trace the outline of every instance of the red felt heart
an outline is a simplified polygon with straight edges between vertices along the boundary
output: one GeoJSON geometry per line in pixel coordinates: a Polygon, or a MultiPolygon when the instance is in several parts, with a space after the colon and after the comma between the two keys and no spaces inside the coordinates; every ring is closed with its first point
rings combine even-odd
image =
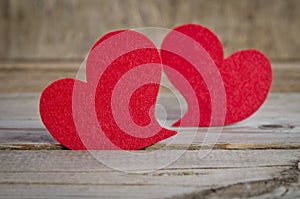
{"type": "Polygon", "coordinates": [[[159,126],[154,114],[154,109],[159,88],[159,84],[162,71],[161,61],[159,53],[154,45],[148,38],[141,34],[133,31],[117,31],[108,34],[101,38],[93,47],[88,57],[86,65],[86,83],[79,80],[69,78],[56,81],[47,87],[43,92],[40,101],[40,114],[43,122],[49,131],[56,140],[67,148],[76,150],[89,149],[124,149],[131,150],[140,149],[153,144],[176,134],[176,132],[165,129],[159,126]]]}
{"type": "Polygon", "coordinates": [[[245,50],[236,52],[224,60],[223,49],[222,44],[215,34],[208,29],[202,26],[193,24],[187,24],[174,28],[165,38],[161,47],[161,53],[162,63],[167,66],[163,69],[170,80],[186,99],[188,104],[188,111],[182,118],[173,125],[176,126],[195,126],[187,121],[183,125],[181,120],[190,121],[199,116],[199,126],[204,126],[230,124],[243,120],[258,110],[266,98],[270,88],[272,80],[272,74],[270,62],[265,55],[256,50],[245,50]],[[187,86],[178,81],[179,77],[179,73],[188,81],[196,96],[196,100],[192,98],[191,93],[187,88],[187,86]],[[217,105],[219,103],[226,105],[226,113],[222,114],[223,110],[219,110],[220,114],[212,114],[212,104],[217,105]],[[211,98],[215,95],[222,95],[222,86],[225,91],[224,102],[216,100],[223,98],[211,98]],[[197,110],[200,114],[195,117],[194,111],[197,110]],[[223,85],[218,85],[220,78],[222,79],[223,85]],[[170,70],[170,68],[180,72],[175,74],[174,70],[170,70]],[[225,121],[221,118],[225,116],[225,121]]]}

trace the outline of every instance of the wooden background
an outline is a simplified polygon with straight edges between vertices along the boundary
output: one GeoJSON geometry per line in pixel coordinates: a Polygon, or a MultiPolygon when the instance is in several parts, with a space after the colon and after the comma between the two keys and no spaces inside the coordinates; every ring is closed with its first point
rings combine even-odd
{"type": "MultiPolygon", "coordinates": [[[[0,0],[0,198],[177,198],[300,198],[300,47],[300,0],[98,0],[0,0]],[[43,89],[54,80],[65,77],[75,77],[80,64],[94,42],[102,35],[114,29],[145,27],[150,26],[168,28],[191,22],[207,26],[219,36],[225,48],[226,57],[235,51],[247,48],[255,48],[263,52],[271,59],[273,71],[273,82],[271,92],[262,107],[254,114],[244,121],[224,127],[223,132],[216,143],[205,142],[206,128],[197,129],[196,137],[193,143],[187,147],[187,141],[193,128],[182,129],[183,138],[180,143],[169,145],[160,152],[172,154],[187,149],[182,157],[167,167],[150,173],[127,173],[114,170],[97,161],[86,151],[75,151],[67,150],[54,140],[42,123],[39,114],[39,98],[43,89]],[[198,154],[200,150],[204,150],[214,147],[204,158],[199,159],[198,154]]],[[[161,92],[158,101],[167,108],[169,114],[166,122],[170,124],[180,117],[180,110],[175,98],[165,92],[161,92]]],[[[166,146],[167,140],[146,148],[144,152],[150,152],[166,146]]],[[[153,158],[153,166],[159,160],[153,158]]],[[[110,151],[97,151],[101,153],[110,153],[110,151]]],[[[115,162],[122,164],[122,159],[115,162]]],[[[157,115],[158,120],[164,117],[157,115]]]]}
{"type": "Polygon", "coordinates": [[[255,48],[264,52],[270,58],[275,61],[291,61],[300,59],[300,42],[299,38],[300,26],[300,0],[294,0],[208,0],[112,0],[28,0],[24,1],[16,0],[0,0],[0,58],[6,60],[82,60],[92,45],[99,37],[107,32],[115,29],[145,27],[157,27],[170,28],[185,23],[197,23],[207,26],[219,36],[223,43],[227,55],[237,50],[248,48],[255,48]]]}
{"type": "Polygon", "coordinates": [[[57,79],[65,77],[74,77],[82,61],[95,41],[102,35],[112,30],[126,28],[153,27],[171,28],[184,23],[197,23],[207,26],[217,34],[223,43],[226,57],[237,50],[252,48],[259,49],[272,60],[273,76],[272,92],[300,92],[300,38],[300,0],[209,0],[112,0],[28,0],[24,1],[16,0],[0,0],[0,92],[41,92],[48,84],[57,79]]]}

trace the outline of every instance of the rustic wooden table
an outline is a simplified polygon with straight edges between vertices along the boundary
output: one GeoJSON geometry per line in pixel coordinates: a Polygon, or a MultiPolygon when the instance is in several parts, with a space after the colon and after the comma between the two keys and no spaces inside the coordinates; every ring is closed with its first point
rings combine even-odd
{"type": "MultiPolygon", "coordinates": [[[[289,72],[290,76],[275,81],[275,91],[283,91],[270,94],[266,102],[259,111],[243,122],[233,125],[224,127],[217,143],[203,143],[203,138],[207,129],[201,128],[197,130],[197,135],[191,145],[187,146],[186,142],[194,129],[190,128],[184,129],[181,133],[183,137],[182,141],[165,147],[165,141],[144,149],[150,152],[162,147],[170,153],[175,153],[186,148],[184,155],[167,167],[152,172],[132,173],[118,171],[108,167],[97,160],[87,151],[74,151],[66,150],[53,139],[40,121],[38,111],[39,90],[34,89],[40,85],[34,84],[39,82],[39,74],[47,72],[49,77],[55,72],[48,70],[38,72],[29,67],[24,68],[17,66],[2,65],[1,72],[2,80],[0,99],[0,159],[0,198],[235,198],[239,197],[260,198],[300,198],[299,176],[300,144],[300,93],[279,89],[285,78],[294,77],[293,81],[286,81],[285,85],[299,84],[299,69],[297,73],[289,72]],[[209,150],[210,146],[214,148],[204,157],[199,159],[199,151],[209,150]]],[[[161,102],[165,103],[171,114],[168,120],[173,120],[179,116],[177,107],[168,94],[162,94],[160,98],[161,102]]],[[[275,68],[275,78],[280,75],[281,67],[275,68]]],[[[157,160],[153,158],[153,165],[157,160]]]]}

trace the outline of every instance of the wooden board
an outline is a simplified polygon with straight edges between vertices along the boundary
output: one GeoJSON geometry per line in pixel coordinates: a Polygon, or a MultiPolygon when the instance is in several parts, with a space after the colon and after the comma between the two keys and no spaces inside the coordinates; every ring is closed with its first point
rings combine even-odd
{"type": "MultiPolygon", "coordinates": [[[[38,107],[39,93],[2,93],[0,97],[0,198],[219,198],[246,197],[269,198],[279,197],[288,198],[295,198],[300,197],[299,172],[300,148],[300,105],[299,107],[300,93],[271,93],[262,108],[247,120],[236,124],[224,127],[216,143],[203,141],[208,128],[184,128],[180,133],[182,139],[170,145],[169,139],[140,151],[140,153],[150,153],[159,150],[159,157],[169,157],[178,154],[183,154],[168,165],[158,170],[151,171],[162,160],[154,156],[149,159],[147,165],[137,161],[135,165],[128,167],[129,159],[122,159],[118,151],[74,151],[66,150],[52,138],[39,120],[38,107]],[[109,164],[103,158],[112,157],[111,161],[120,168],[126,168],[126,172],[120,171],[109,164]],[[190,145],[189,141],[195,131],[197,135],[190,145]],[[207,154],[203,158],[202,154],[207,154]]],[[[167,94],[160,94],[158,102],[166,107],[168,114],[166,124],[170,124],[181,116],[174,96],[167,94]]],[[[157,117],[162,121],[163,116],[157,112],[157,117]]],[[[211,135],[217,134],[212,127],[211,135]]]]}
{"type": "MultiPolygon", "coordinates": [[[[300,121],[299,117],[300,109],[300,94],[296,93],[282,94],[277,93],[275,94],[271,93],[268,99],[259,111],[246,120],[242,122],[233,125],[227,126],[222,129],[218,128],[210,128],[210,135],[218,136],[220,130],[222,130],[215,147],[220,149],[251,148],[300,148],[299,139],[300,141],[300,121]],[[289,103],[285,102],[287,94],[289,99],[289,103]],[[285,106],[280,105],[285,103],[285,106]]],[[[0,147],[7,148],[15,146],[16,149],[22,145],[58,144],[49,134],[39,119],[38,106],[39,94],[33,93],[14,93],[12,94],[0,94],[0,109],[2,114],[0,116],[0,136],[2,141],[0,147]]],[[[177,148],[185,145],[191,136],[197,132],[194,140],[191,149],[197,149],[203,142],[208,130],[207,128],[182,128],[179,135],[183,138],[174,145],[170,145],[169,148],[177,148]]],[[[176,98],[168,94],[163,94],[159,96],[158,103],[166,107],[168,114],[166,124],[169,125],[180,117],[180,112],[179,107],[176,103],[176,98]]],[[[159,147],[168,141],[162,142],[155,146],[148,149],[159,147]]],[[[159,114],[156,116],[160,119],[163,117],[159,114]]],[[[213,143],[205,143],[208,144],[215,144],[213,143]]]]}
{"type": "MultiPolygon", "coordinates": [[[[59,62],[49,62],[44,61],[36,62],[31,61],[25,62],[0,62],[0,92],[10,93],[23,92],[41,92],[47,85],[56,80],[62,78],[69,77],[73,78],[77,76],[77,72],[83,60],[83,57],[82,60],[70,62],[63,61],[59,62]]],[[[300,65],[299,61],[297,62],[272,62],[273,76],[273,81],[272,83],[271,92],[300,92],[300,65]]],[[[167,78],[164,75],[162,80],[163,84],[167,84],[168,82],[167,78]]],[[[162,91],[166,93],[171,91],[164,89],[162,91]]]]}
{"type": "Polygon", "coordinates": [[[294,166],[294,163],[299,157],[300,150],[289,150],[285,151],[277,150],[258,151],[254,150],[246,151],[213,150],[207,157],[200,159],[197,155],[198,151],[187,151],[183,156],[168,167],[151,173],[126,173],[114,170],[104,165],[87,152],[81,151],[1,151],[0,155],[1,159],[0,179],[1,181],[0,190],[9,195],[20,196],[20,192],[12,192],[6,187],[18,185],[18,190],[22,191],[22,195],[28,197],[34,197],[45,194],[54,198],[58,198],[63,194],[71,194],[66,197],[73,197],[71,192],[76,188],[81,188],[82,191],[76,191],[72,194],[83,194],[90,197],[101,195],[107,197],[111,195],[121,199],[124,195],[136,198],[143,196],[147,198],[159,198],[211,188],[217,188],[239,183],[268,180],[275,178],[280,178],[282,172],[294,166]],[[50,191],[43,190],[50,186],[50,191]],[[95,193],[89,193],[89,188],[95,193]]]}
{"type": "MultiPolygon", "coordinates": [[[[1,159],[0,180],[0,192],[3,198],[12,197],[37,198],[42,197],[61,198],[59,197],[71,198],[75,196],[80,197],[89,197],[93,198],[102,197],[108,197],[123,198],[124,196],[132,198],[161,198],[213,189],[218,189],[239,184],[244,184],[246,189],[247,184],[258,183],[263,181],[268,182],[283,180],[287,183],[297,185],[297,181],[295,173],[288,174],[287,179],[283,178],[282,174],[295,166],[295,162],[299,159],[300,150],[237,150],[233,151],[227,150],[212,150],[206,158],[200,159],[197,155],[198,151],[187,151],[183,156],[168,167],[162,169],[151,173],[126,173],[114,170],[104,165],[87,152],[81,151],[1,151],[0,155],[1,159]]],[[[283,185],[278,185],[273,188],[278,188],[283,185]]],[[[152,163],[155,164],[155,158],[152,163]]]]}

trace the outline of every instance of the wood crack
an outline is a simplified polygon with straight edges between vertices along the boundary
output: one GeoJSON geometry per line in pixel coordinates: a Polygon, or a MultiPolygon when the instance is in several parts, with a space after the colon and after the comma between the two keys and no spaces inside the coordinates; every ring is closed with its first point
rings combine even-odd
{"type": "MultiPolygon", "coordinates": [[[[168,144],[170,145],[162,144],[156,144],[143,149],[142,150],[152,151],[159,150],[205,150],[209,149],[218,150],[260,150],[283,149],[281,150],[288,149],[296,149],[294,150],[300,149],[300,143],[243,143],[219,143],[215,144],[203,143],[199,143],[195,144],[168,144]]],[[[63,146],[59,144],[50,144],[46,143],[38,144],[31,144],[0,144],[0,150],[69,150],[63,146]]]]}
{"type": "Polygon", "coordinates": [[[270,198],[287,196],[289,198],[294,198],[295,195],[300,195],[300,183],[299,185],[300,171],[294,166],[286,170],[282,171],[280,176],[272,179],[267,180],[255,181],[243,183],[239,183],[223,187],[213,188],[197,192],[175,196],[168,199],[190,199],[197,198],[201,199],[212,198],[218,199],[219,198],[250,198],[260,196],[264,198],[268,198],[268,196],[272,196],[270,198]]]}

